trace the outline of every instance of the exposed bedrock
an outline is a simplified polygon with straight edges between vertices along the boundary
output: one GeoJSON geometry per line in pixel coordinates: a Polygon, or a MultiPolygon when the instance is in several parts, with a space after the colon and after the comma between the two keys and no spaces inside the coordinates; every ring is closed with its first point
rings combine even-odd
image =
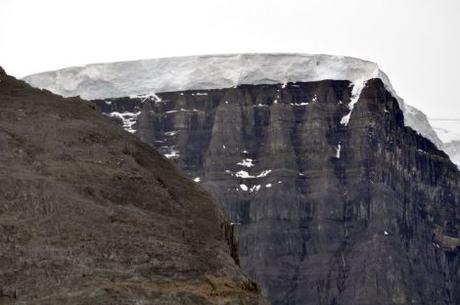
{"type": "MultiPolygon", "coordinates": [[[[211,193],[224,208],[239,232],[240,265],[262,288],[274,304],[341,304],[360,305],[391,304],[460,304],[460,247],[459,172],[446,155],[431,142],[404,125],[403,114],[396,99],[387,91],[381,80],[373,79],[368,81],[352,111],[348,125],[340,124],[342,117],[348,113],[352,89],[348,81],[325,81],[271,85],[242,85],[234,88],[160,93],[153,97],[108,99],[95,101],[99,110],[105,113],[130,113],[135,116],[131,131],[177,163],[193,179],[211,193]]],[[[118,123],[127,125],[126,119],[118,118],[118,123]]]]}
{"type": "Polygon", "coordinates": [[[64,98],[32,87],[7,75],[0,69],[0,305],[137,305],[144,304],[167,305],[259,305],[266,304],[255,283],[248,279],[237,265],[237,232],[224,216],[223,212],[202,188],[183,176],[177,168],[152,148],[133,136],[114,126],[110,120],[96,112],[94,105],[77,98],[64,98]]]}

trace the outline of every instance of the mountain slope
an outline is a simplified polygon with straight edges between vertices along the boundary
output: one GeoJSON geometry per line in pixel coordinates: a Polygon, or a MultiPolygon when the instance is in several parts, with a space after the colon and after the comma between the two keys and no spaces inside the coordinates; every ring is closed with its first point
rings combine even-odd
{"type": "Polygon", "coordinates": [[[240,258],[242,267],[252,278],[260,283],[264,293],[276,304],[412,304],[458,304],[459,278],[459,173],[448,157],[429,141],[405,126],[399,105],[379,79],[368,81],[353,109],[348,125],[341,124],[342,119],[348,112],[353,92],[348,81],[327,81],[270,85],[243,85],[235,88],[158,93],[155,98],[118,98],[93,101],[103,113],[126,112],[138,113],[136,135],[174,160],[218,199],[234,222],[240,224],[240,258]]]}
{"type": "MultiPolygon", "coordinates": [[[[348,304],[359,305],[382,304],[443,304],[456,305],[460,303],[460,255],[459,172],[446,155],[431,142],[417,133],[423,133],[423,128],[411,125],[416,131],[406,126],[410,115],[421,117],[424,130],[435,136],[424,117],[418,111],[410,111],[395,94],[388,81],[373,64],[353,59],[324,56],[275,55],[275,61],[268,55],[245,55],[240,57],[230,56],[232,60],[252,58],[263,68],[250,64],[249,77],[225,78],[227,68],[234,77],[234,64],[217,66],[219,73],[206,76],[211,67],[187,63],[184,76],[172,69],[172,77],[185,82],[190,90],[170,87],[170,92],[137,92],[142,96],[109,96],[93,101],[99,110],[177,163],[188,175],[213,194],[239,229],[241,266],[262,288],[274,304],[348,304]],[[227,88],[215,88],[216,81],[231,79],[227,88]]],[[[68,93],[83,92],[99,94],[114,84],[125,90],[150,90],[157,81],[132,72],[139,72],[139,65],[152,70],[144,75],[159,76],[168,69],[138,62],[89,66],[35,76],[46,81],[47,87],[54,88],[70,85],[68,93]],[[102,74],[114,79],[100,82],[102,74]],[[132,82],[126,82],[126,75],[133,75],[132,82]]],[[[416,125],[421,120],[411,120],[416,125]]]]}
{"type": "Polygon", "coordinates": [[[7,75],[0,69],[0,271],[0,304],[255,304],[259,302],[257,287],[242,274],[231,256],[235,254],[233,231],[207,193],[182,176],[174,166],[152,149],[133,136],[116,127],[106,118],[96,113],[93,106],[77,98],[67,99],[36,89],[7,75]]]}

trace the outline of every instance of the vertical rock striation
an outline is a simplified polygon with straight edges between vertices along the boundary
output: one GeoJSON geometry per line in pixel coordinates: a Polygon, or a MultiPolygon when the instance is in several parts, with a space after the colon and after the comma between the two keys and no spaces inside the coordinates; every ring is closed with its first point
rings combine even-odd
{"type": "Polygon", "coordinates": [[[431,142],[404,125],[404,118],[398,102],[379,79],[368,80],[354,107],[347,125],[341,123],[343,117],[348,114],[352,91],[351,82],[331,80],[270,85],[242,85],[235,88],[158,93],[156,98],[119,98],[94,101],[101,112],[108,113],[125,109],[130,112],[142,111],[135,126],[137,136],[175,161],[192,178],[210,192],[224,208],[239,232],[241,266],[262,288],[274,304],[348,304],[359,305],[382,304],[460,304],[459,172],[446,155],[431,142]]]}
{"type": "Polygon", "coordinates": [[[397,304],[460,305],[459,268],[459,171],[439,149],[441,143],[423,114],[405,104],[392,88],[388,77],[373,63],[354,58],[325,55],[290,54],[233,54],[158,59],[89,65],[29,76],[25,79],[32,84],[66,96],[80,95],[94,100],[99,110],[177,163],[193,179],[212,194],[225,209],[233,223],[232,230],[239,234],[240,265],[262,288],[274,304],[347,304],[354,305],[397,304]]]}

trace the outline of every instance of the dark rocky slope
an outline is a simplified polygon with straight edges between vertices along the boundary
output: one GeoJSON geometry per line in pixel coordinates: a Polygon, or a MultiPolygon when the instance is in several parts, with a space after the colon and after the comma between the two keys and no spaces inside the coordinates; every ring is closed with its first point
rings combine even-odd
{"type": "Polygon", "coordinates": [[[0,304],[185,304],[259,304],[256,285],[244,276],[230,255],[235,250],[232,229],[208,194],[192,182],[182,176],[174,166],[158,153],[96,112],[94,106],[77,98],[67,99],[36,89],[7,75],[0,68],[0,304]]]}
{"type": "Polygon", "coordinates": [[[348,126],[339,122],[349,111],[351,90],[349,81],[325,81],[279,85],[246,85],[225,89],[160,93],[150,98],[119,98],[94,101],[103,113],[125,112],[124,124],[138,122],[131,127],[141,139],[175,160],[188,174],[214,195],[240,229],[240,258],[243,269],[261,284],[264,293],[276,304],[346,304],[361,305],[390,304],[460,304],[460,197],[459,172],[444,153],[404,124],[398,104],[379,79],[371,79],[367,84],[354,108],[348,126]]]}

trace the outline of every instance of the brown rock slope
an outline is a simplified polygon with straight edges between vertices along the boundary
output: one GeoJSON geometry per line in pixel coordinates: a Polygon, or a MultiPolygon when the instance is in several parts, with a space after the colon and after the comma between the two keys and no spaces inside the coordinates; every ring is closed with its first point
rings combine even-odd
{"type": "Polygon", "coordinates": [[[0,304],[260,304],[256,285],[243,275],[231,256],[232,231],[221,212],[206,193],[181,175],[176,168],[151,148],[95,112],[92,106],[79,99],[68,99],[35,89],[7,75],[0,69],[0,304]]]}

